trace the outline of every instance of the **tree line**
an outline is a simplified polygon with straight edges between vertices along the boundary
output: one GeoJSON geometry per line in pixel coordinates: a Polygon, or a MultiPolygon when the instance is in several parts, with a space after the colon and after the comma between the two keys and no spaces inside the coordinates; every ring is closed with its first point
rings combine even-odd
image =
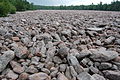
{"type": "Polygon", "coordinates": [[[44,6],[36,5],[37,10],[38,9],[45,10],[43,9],[48,10],[98,10],[111,11],[120,11],[120,1],[116,0],[118,1],[112,1],[111,4],[103,4],[101,1],[99,4],[95,5],[93,3],[90,5],[84,5],[72,6],[74,5],[68,6],[62,6],[64,5],[58,6],[44,6]]]}
{"type": "Polygon", "coordinates": [[[21,11],[30,10],[34,10],[35,8],[33,4],[34,3],[30,3],[26,0],[0,0],[0,16],[4,16],[3,17],[8,15],[6,14],[10,14],[8,13],[13,14],[17,12],[15,11],[21,11]]]}
{"type": "Polygon", "coordinates": [[[35,9],[42,10],[97,10],[112,11],[120,11],[120,1],[116,0],[118,1],[113,1],[109,4],[103,4],[101,1],[99,4],[95,5],[95,4],[88,5],[84,5],[72,6],[74,5],[68,6],[62,6],[64,5],[58,6],[48,6],[34,5],[33,3],[29,3],[27,0],[0,0],[0,17],[3,16],[7,16],[9,14],[13,14],[17,12],[15,11],[19,11],[32,10],[37,10],[35,9]]]}

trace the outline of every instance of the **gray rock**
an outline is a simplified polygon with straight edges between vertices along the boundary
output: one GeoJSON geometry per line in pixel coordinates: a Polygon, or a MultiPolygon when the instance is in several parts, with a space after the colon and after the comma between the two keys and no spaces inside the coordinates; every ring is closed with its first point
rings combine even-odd
{"type": "Polygon", "coordinates": [[[67,66],[66,64],[60,64],[59,69],[60,71],[64,72],[66,70],[67,66]]]}
{"type": "Polygon", "coordinates": [[[61,32],[61,34],[65,36],[71,36],[71,31],[68,29],[61,32]]]}
{"type": "Polygon", "coordinates": [[[56,48],[57,47],[53,47],[49,48],[47,52],[46,51],[47,57],[46,62],[48,62],[52,61],[53,58],[55,54],[56,48]]]}
{"type": "Polygon", "coordinates": [[[38,35],[35,37],[39,40],[42,40],[40,39],[44,40],[45,44],[47,44],[50,40],[51,42],[52,37],[49,33],[45,33],[43,34],[38,35]]]}
{"type": "Polygon", "coordinates": [[[7,33],[7,30],[3,28],[0,28],[0,35],[3,36],[7,33]]]}
{"type": "Polygon", "coordinates": [[[52,62],[47,62],[47,64],[45,64],[45,67],[50,70],[53,66],[54,67],[55,64],[52,62]]]}
{"type": "Polygon", "coordinates": [[[18,58],[26,58],[28,55],[29,54],[28,51],[27,47],[23,46],[19,46],[15,48],[15,53],[18,58]]]}
{"type": "Polygon", "coordinates": [[[78,80],[95,80],[91,75],[86,72],[81,72],[83,73],[80,73],[77,77],[78,80]]]}
{"type": "Polygon", "coordinates": [[[112,68],[112,64],[110,63],[104,62],[100,64],[99,67],[100,70],[104,70],[112,68]]]}
{"type": "Polygon", "coordinates": [[[64,74],[60,73],[59,72],[57,79],[58,80],[68,80],[68,79],[64,74]]]}
{"type": "Polygon", "coordinates": [[[6,77],[10,79],[15,80],[18,78],[18,75],[11,70],[6,74],[6,77]]]}
{"type": "Polygon", "coordinates": [[[30,40],[28,37],[23,38],[21,39],[23,43],[27,46],[29,45],[31,41],[30,40]]]}
{"type": "Polygon", "coordinates": [[[115,39],[115,37],[111,36],[105,40],[105,44],[109,44],[113,42],[115,39]]]}
{"type": "Polygon", "coordinates": [[[31,64],[36,65],[40,64],[39,63],[40,57],[34,56],[36,57],[32,57],[31,62],[31,64]]]}
{"type": "Polygon", "coordinates": [[[56,55],[53,59],[54,63],[58,64],[62,63],[62,60],[57,56],[56,55]]]}
{"type": "Polygon", "coordinates": [[[90,50],[92,53],[90,57],[91,58],[95,61],[109,61],[116,58],[117,56],[118,58],[118,53],[114,51],[109,51],[98,49],[100,50],[92,49],[90,50]]]}
{"type": "Polygon", "coordinates": [[[83,68],[79,63],[76,57],[71,55],[70,54],[67,58],[69,65],[73,66],[75,70],[78,74],[84,71],[83,68]]]}
{"type": "Polygon", "coordinates": [[[57,76],[58,70],[56,70],[50,73],[51,78],[52,77],[53,77],[57,76]]]}
{"type": "Polygon", "coordinates": [[[25,71],[29,73],[37,73],[39,71],[33,66],[29,66],[28,69],[27,67],[25,71]]]}
{"type": "Polygon", "coordinates": [[[24,67],[23,67],[18,63],[14,61],[11,61],[10,64],[13,69],[13,71],[20,74],[20,73],[24,72],[25,68],[24,70],[24,67]]]}
{"type": "Polygon", "coordinates": [[[106,70],[108,71],[104,71],[104,73],[105,77],[109,79],[110,80],[120,80],[120,71],[112,71],[106,70]]]}
{"type": "Polygon", "coordinates": [[[93,31],[86,31],[86,34],[90,36],[90,37],[94,37],[96,33],[97,35],[97,32],[93,31]]]}
{"type": "Polygon", "coordinates": [[[43,71],[45,73],[49,75],[50,74],[50,70],[46,69],[47,68],[42,68],[41,71],[43,71]]]}
{"type": "Polygon", "coordinates": [[[72,76],[71,77],[70,67],[67,66],[65,73],[65,76],[70,80],[71,80],[72,76]]]}
{"type": "Polygon", "coordinates": [[[96,45],[101,46],[102,44],[100,40],[97,40],[95,43],[96,45]]]}
{"type": "Polygon", "coordinates": [[[91,76],[94,77],[95,80],[106,80],[104,77],[98,74],[95,74],[91,76]]]}
{"type": "Polygon", "coordinates": [[[77,73],[73,67],[73,66],[68,67],[70,68],[70,71],[72,78],[76,78],[77,77],[77,73]]]}
{"type": "Polygon", "coordinates": [[[95,74],[99,73],[99,69],[92,66],[90,67],[89,68],[90,72],[94,73],[95,74]]]}
{"type": "Polygon", "coordinates": [[[114,42],[119,45],[120,45],[120,39],[118,39],[114,42]]]}
{"type": "Polygon", "coordinates": [[[9,50],[10,51],[6,51],[2,53],[4,54],[1,56],[0,57],[0,72],[1,72],[5,69],[9,62],[13,59],[15,55],[14,56],[14,52],[9,50]]]}
{"type": "Polygon", "coordinates": [[[82,50],[76,57],[79,59],[81,59],[91,54],[92,53],[88,50],[82,50]]]}
{"type": "Polygon", "coordinates": [[[51,80],[47,74],[45,73],[39,72],[41,73],[36,73],[29,76],[29,80],[51,80]]]}
{"type": "Polygon", "coordinates": [[[67,56],[69,52],[69,48],[65,47],[60,47],[59,51],[58,49],[58,54],[63,58],[67,56]]]}

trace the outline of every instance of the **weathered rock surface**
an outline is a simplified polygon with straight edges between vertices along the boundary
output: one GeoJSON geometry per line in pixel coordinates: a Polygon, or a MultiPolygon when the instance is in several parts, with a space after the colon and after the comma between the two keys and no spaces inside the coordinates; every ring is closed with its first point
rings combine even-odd
{"type": "Polygon", "coordinates": [[[9,62],[13,59],[15,55],[14,52],[9,50],[10,51],[6,51],[2,53],[4,54],[1,56],[0,57],[0,72],[1,72],[5,69],[9,62]]]}

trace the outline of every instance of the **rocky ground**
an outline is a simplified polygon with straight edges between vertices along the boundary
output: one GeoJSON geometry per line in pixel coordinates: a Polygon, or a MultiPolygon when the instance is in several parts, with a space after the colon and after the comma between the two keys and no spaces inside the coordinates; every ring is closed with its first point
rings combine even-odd
{"type": "Polygon", "coordinates": [[[10,17],[0,18],[0,80],[120,80],[120,12],[113,12],[93,11],[29,11],[25,12],[19,12],[16,14],[8,16],[10,17]]]}

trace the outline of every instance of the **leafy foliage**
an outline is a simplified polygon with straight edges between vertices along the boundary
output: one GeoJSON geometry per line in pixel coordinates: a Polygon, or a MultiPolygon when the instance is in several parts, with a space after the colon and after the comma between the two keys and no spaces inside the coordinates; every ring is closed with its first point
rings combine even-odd
{"type": "Polygon", "coordinates": [[[10,13],[13,14],[17,12],[15,11],[20,11],[31,10],[35,9],[33,3],[30,3],[26,0],[0,0],[0,16],[8,16],[6,15],[10,13]]]}

